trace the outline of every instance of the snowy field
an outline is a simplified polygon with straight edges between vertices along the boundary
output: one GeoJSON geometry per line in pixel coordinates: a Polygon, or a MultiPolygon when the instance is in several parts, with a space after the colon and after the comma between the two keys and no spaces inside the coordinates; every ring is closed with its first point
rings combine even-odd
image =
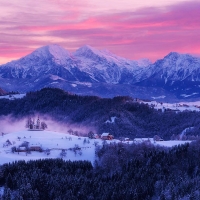
{"type": "Polygon", "coordinates": [[[88,160],[92,162],[94,161],[94,140],[89,140],[88,138],[80,137],[62,133],[50,131],[28,131],[27,130],[23,131],[10,133],[0,137],[0,164],[11,162],[15,160],[32,160],[46,158],[60,158],[61,149],[65,149],[67,153],[66,157],[63,159],[70,160],[88,160]],[[29,142],[29,145],[36,145],[40,146],[44,149],[50,149],[50,155],[48,155],[43,152],[31,152],[31,154],[27,154],[27,156],[25,152],[18,152],[12,153],[11,150],[12,145],[17,147],[25,141],[29,142]],[[68,149],[75,147],[77,144],[82,150],[82,156],[78,150],[76,154],[72,151],[68,149]],[[12,144],[7,147],[2,147],[8,139],[12,144]],[[18,137],[21,137],[20,142],[18,137]],[[87,141],[84,143],[84,139],[87,141]]]}
{"type": "Polygon", "coordinates": [[[8,95],[0,96],[0,99],[6,99],[13,100],[21,98],[22,98],[27,94],[12,94],[8,95]]]}
{"type": "Polygon", "coordinates": [[[154,108],[158,110],[159,109],[163,110],[161,111],[168,110],[173,110],[179,112],[179,111],[183,111],[187,110],[190,111],[200,111],[200,101],[192,102],[186,102],[172,103],[168,103],[153,101],[145,102],[147,101],[140,101],[140,103],[144,103],[150,105],[148,106],[153,106],[154,108]]]}
{"type": "MultiPolygon", "coordinates": [[[[62,158],[65,160],[69,160],[73,161],[78,160],[87,160],[93,163],[95,158],[95,143],[98,143],[98,145],[102,145],[102,139],[90,139],[86,137],[80,137],[63,133],[51,131],[32,131],[24,130],[22,131],[14,132],[6,134],[7,135],[0,136],[0,166],[2,164],[19,160],[32,160],[50,158],[61,158],[60,154],[63,148],[66,152],[66,156],[62,158]],[[44,152],[38,152],[32,151],[31,154],[26,154],[26,152],[19,152],[12,153],[11,147],[15,146],[17,147],[25,141],[29,142],[29,146],[36,145],[41,146],[43,150],[50,149],[50,154],[48,155],[44,152]],[[81,150],[74,151],[69,149],[76,147],[81,147],[81,150]],[[12,144],[8,146],[4,146],[8,139],[12,144]]],[[[150,140],[153,144],[158,145],[170,147],[175,146],[173,145],[183,144],[191,141],[161,141],[154,143],[151,137],[150,140]]],[[[130,144],[135,141],[136,143],[144,141],[149,138],[140,138],[133,141],[124,142],[130,144]]],[[[115,139],[111,141],[107,141],[108,143],[113,142],[121,142],[115,139]]]]}

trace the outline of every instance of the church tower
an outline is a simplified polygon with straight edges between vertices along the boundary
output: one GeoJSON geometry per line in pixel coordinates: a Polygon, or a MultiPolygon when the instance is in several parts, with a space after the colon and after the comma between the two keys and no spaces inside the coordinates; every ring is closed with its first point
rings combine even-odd
{"type": "Polygon", "coordinates": [[[40,129],[40,120],[38,115],[38,117],[36,127],[36,129],[40,129]]]}

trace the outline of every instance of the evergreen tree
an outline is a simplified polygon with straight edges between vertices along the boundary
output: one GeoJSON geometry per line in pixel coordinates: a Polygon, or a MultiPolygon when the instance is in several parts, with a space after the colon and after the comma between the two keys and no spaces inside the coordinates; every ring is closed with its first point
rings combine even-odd
{"type": "Polygon", "coordinates": [[[14,185],[13,183],[13,179],[10,173],[9,173],[6,179],[6,186],[11,189],[13,189],[14,185]]]}

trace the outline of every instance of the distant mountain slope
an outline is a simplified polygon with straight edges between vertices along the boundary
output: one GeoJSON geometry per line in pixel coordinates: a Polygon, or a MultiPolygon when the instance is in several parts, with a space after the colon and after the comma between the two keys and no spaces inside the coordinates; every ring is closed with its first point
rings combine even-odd
{"type": "Polygon", "coordinates": [[[130,61],[116,56],[112,54],[107,51],[99,51],[89,46],[85,46],[77,50],[74,54],[70,54],[68,51],[57,45],[50,45],[39,48],[32,53],[18,60],[10,62],[4,65],[0,65],[0,73],[2,78],[17,79],[15,78],[29,79],[39,77],[41,80],[44,75],[56,75],[68,81],[80,81],[97,82],[118,83],[122,81],[121,76],[124,70],[131,71],[131,72],[139,70],[144,66],[148,65],[149,61],[145,62],[130,61]]]}
{"type": "Polygon", "coordinates": [[[106,50],[97,50],[87,45],[86,45],[77,50],[73,55],[81,62],[80,67],[86,72],[93,75],[94,79],[98,81],[99,82],[103,82],[116,84],[121,83],[127,83],[131,82],[135,75],[141,72],[143,68],[148,66],[148,65],[152,63],[150,61],[146,59],[139,61],[133,61],[119,57],[106,50]]]}
{"type": "Polygon", "coordinates": [[[200,59],[187,54],[180,54],[173,52],[152,64],[148,59],[144,59],[137,61],[130,60],[117,56],[106,50],[98,50],[90,46],[86,45],[80,48],[75,53],[70,53],[63,48],[57,45],[48,45],[35,50],[34,52],[20,59],[0,66],[0,87],[8,91],[13,91],[26,92],[32,90],[37,90],[46,87],[54,87],[61,88],[78,94],[82,94],[98,95],[104,97],[112,97],[118,95],[129,95],[134,97],[151,99],[152,98],[161,96],[165,98],[161,101],[175,101],[178,99],[183,99],[200,98],[199,87],[200,89],[200,59]]]}
{"type": "Polygon", "coordinates": [[[156,87],[160,87],[170,92],[175,94],[178,98],[191,97],[199,97],[200,95],[200,58],[194,57],[190,55],[186,54],[179,54],[175,52],[172,52],[166,56],[162,59],[157,61],[148,68],[143,75],[144,79],[145,80],[140,80],[140,84],[139,82],[138,85],[143,86],[156,87]]]}

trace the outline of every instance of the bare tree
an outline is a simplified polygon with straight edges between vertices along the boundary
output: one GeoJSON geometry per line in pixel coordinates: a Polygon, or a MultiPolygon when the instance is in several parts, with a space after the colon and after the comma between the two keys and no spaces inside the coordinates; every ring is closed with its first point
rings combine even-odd
{"type": "Polygon", "coordinates": [[[88,134],[88,137],[92,139],[94,138],[94,134],[91,130],[88,134]]]}
{"type": "Polygon", "coordinates": [[[47,127],[47,124],[45,122],[41,122],[41,127],[44,131],[47,127]]]}
{"type": "Polygon", "coordinates": [[[74,131],[74,135],[79,136],[78,131],[74,131]]]}
{"type": "Polygon", "coordinates": [[[69,134],[73,134],[73,130],[71,129],[69,129],[68,132],[69,134]]]}
{"type": "Polygon", "coordinates": [[[25,127],[28,128],[30,128],[30,126],[32,123],[32,121],[30,117],[29,117],[26,122],[26,123],[25,127]]]}
{"type": "Polygon", "coordinates": [[[61,158],[66,157],[67,153],[65,149],[62,149],[60,154],[61,158]]]}

